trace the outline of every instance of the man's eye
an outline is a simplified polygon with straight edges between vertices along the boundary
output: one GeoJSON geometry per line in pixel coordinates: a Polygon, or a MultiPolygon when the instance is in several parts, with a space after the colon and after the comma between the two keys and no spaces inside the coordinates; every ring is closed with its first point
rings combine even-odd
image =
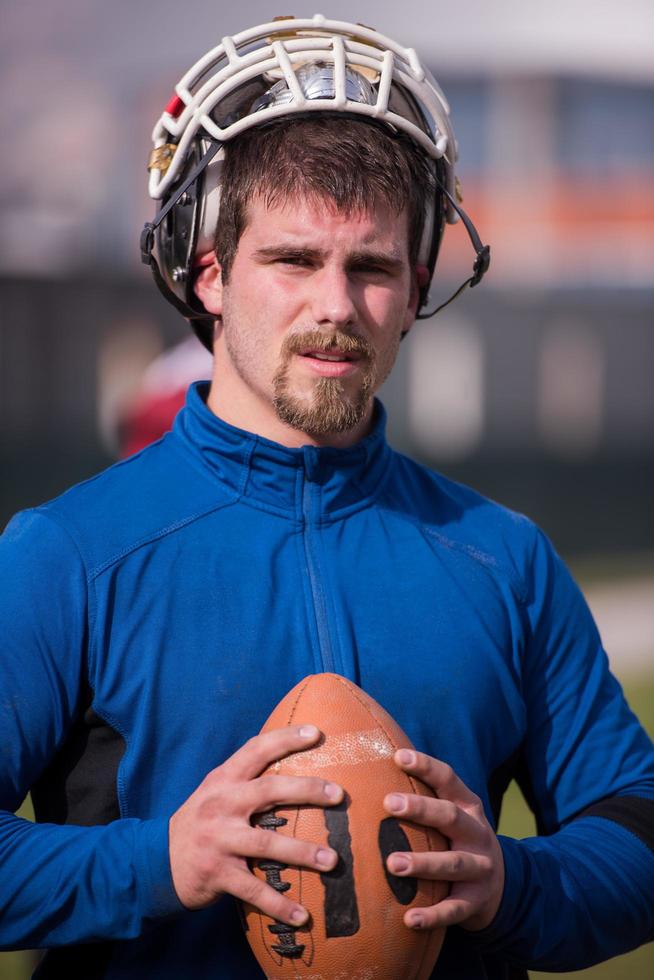
{"type": "Polygon", "coordinates": [[[371,276],[385,276],[389,274],[389,271],[386,267],[372,263],[363,263],[356,266],[353,270],[355,274],[371,276]]]}
{"type": "Polygon", "coordinates": [[[279,264],[288,265],[298,267],[305,267],[310,265],[309,261],[306,257],[300,256],[281,256],[275,261],[279,264]]]}

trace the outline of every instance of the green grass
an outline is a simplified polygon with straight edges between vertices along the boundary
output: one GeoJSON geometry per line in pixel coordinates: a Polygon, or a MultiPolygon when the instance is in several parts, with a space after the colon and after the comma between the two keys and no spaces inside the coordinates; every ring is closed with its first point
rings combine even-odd
{"type": "Polygon", "coordinates": [[[25,980],[31,976],[31,971],[34,967],[30,958],[30,954],[23,952],[0,953],[0,980],[25,980]]]}
{"type": "MultiPolygon", "coordinates": [[[[650,943],[639,949],[589,969],[565,974],[557,974],[561,977],[576,978],[580,980],[651,980],[654,976],[654,943],[650,943]]],[[[511,784],[504,799],[499,829],[499,833],[518,838],[532,836],[535,832],[533,817],[523,800],[519,790],[515,784],[511,784]]],[[[625,692],[631,706],[650,735],[654,738],[654,676],[637,680],[632,679],[624,683],[625,692]]],[[[550,973],[530,972],[531,980],[543,980],[555,976],[550,973]]]]}
{"type": "MultiPolygon", "coordinates": [[[[587,970],[557,975],[580,980],[651,980],[654,976],[654,942],[637,950],[587,970]]],[[[526,806],[516,786],[512,783],[505,797],[499,829],[501,833],[518,838],[532,836],[535,831],[532,815],[526,806]]],[[[624,684],[626,695],[633,709],[650,734],[654,737],[654,676],[636,680],[632,678],[624,684]]],[[[35,965],[32,954],[23,952],[10,953],[0,953],[0,980],[28,980],[35,965]]],[[[31,819],[31,808],[28,800],[19,811],[20,815],[31,819]]],[[[531,972],[531,980],[544,980],[555,975],[531,972]]]]}

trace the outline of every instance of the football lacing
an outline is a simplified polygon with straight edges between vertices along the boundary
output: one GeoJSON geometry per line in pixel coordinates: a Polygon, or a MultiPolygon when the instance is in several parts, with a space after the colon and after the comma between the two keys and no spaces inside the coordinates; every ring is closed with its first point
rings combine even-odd
{"type": "MultiPolygon", "coordinates": [[[[272,945],[272,949],[280,955],[289,958],[300,958],[306,946],[296,942],[295,928],[276,919],[274,924],[267,926],[268,930],[279,939],[278,943],[272,945]]],[[[281,873],[289,866],[271,859],[264,859],[257,862],[257,867],[265,873],[267,883],[279,893],[286,892],[291,886],[290,882],[286,882],[281,879],[281,873]]],[[[271,813],[257,815],[256,820],[257,826],[275,833],[277,828],[286,825],[288,821],[271,813]]]]}

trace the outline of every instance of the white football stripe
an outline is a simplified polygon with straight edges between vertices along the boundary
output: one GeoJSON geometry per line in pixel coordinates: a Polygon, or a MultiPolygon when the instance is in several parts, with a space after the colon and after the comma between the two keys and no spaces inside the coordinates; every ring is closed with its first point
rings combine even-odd
{"type": "Polygon", "coordinates": [[[313,749],[294,754],[275,763],[275,771],[287,773],[304,774],[322,768],[335,765],[357,765],[393,756],[395,747],[383,731],[378,728],[368,730],[331,736],[327,737],[324,743],[313,749]]]}

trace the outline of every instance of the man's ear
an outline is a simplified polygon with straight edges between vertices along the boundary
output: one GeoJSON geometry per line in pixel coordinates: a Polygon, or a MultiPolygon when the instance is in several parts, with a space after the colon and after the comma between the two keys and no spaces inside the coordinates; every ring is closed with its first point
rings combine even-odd
{"type": "Polygon", "coordinates": [[[213,252],[208,252],[197,259],[195,265],[196,270],[193,286],[194,292],[206,310],[217,317],[222,316],[222,296],[223,292],[221,268],[213,252]]]}

